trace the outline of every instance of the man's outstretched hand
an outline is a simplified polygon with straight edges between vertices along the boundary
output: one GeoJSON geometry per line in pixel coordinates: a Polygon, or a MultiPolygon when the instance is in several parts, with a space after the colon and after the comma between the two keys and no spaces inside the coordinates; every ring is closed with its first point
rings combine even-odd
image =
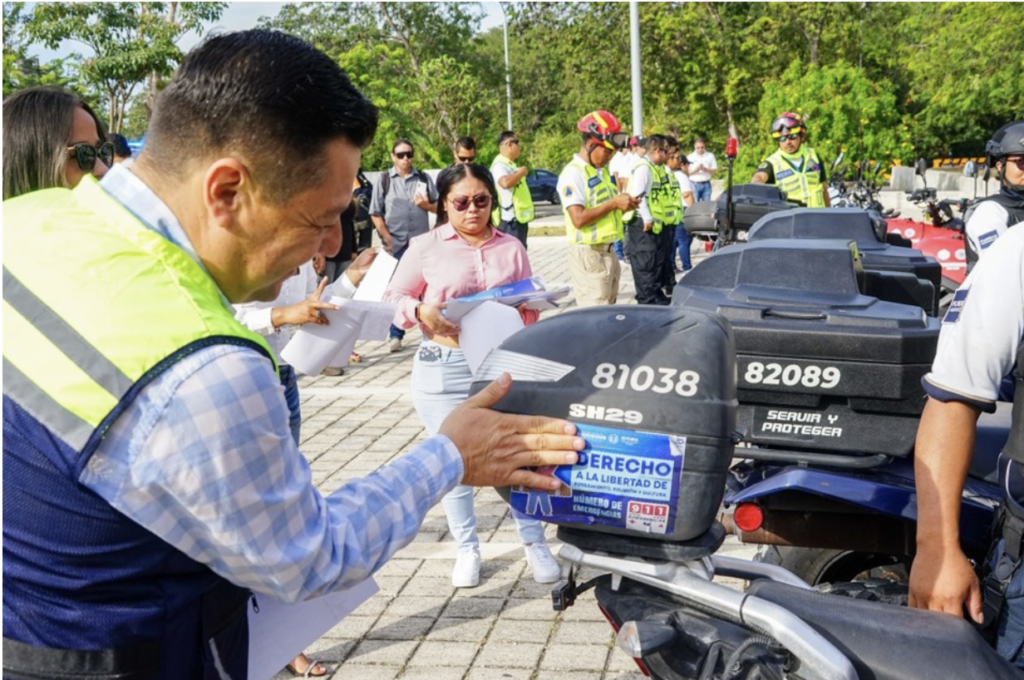
{"type": "Polygon", "coordinates": [[[545,476],[522,468],[550,465],[571,465],[577,462],[578,456],[576,452],[584,448],[584,440],[576,435],[576,427],[567,421],[548,417],[504,414],[490,409],[509,391],[512,380],[508,374],[504,374],[481,391],[468,399],[446,418],[439,431],[450,439],[460,451],[464,461],[464,475],[461,483],[474,486],[494,486],[521,485],[542,490],[556,491],[561,484],[556,478],[545,476]]]}

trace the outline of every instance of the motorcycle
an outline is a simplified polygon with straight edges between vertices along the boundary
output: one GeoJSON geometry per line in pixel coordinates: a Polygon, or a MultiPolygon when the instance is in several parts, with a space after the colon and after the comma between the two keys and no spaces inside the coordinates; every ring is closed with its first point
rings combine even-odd
{"type": "MultiPolygon", "coordinates": [[[[939,200],[935,188],[925,187],[907,192],[908,199],[922,207],[925,217],[924,221],[897,218],[887,219],[889,232],[910,241],[911,246],[935,258],[943,268],[942,285],[942,309],[946,309],[953,295],[963,282],[967,273],[967,262],[963,219],[954,216],[954,206],[962,216],[970,205],[968,198],[955,201],[939,200]]],[[[925,183],[925,162],[921,158],[915,166],[915,173],[925,183]]]]}
{"type": "MultiPolygon", "coordinates": [[[[504,412],[563,416],[576,422],[587,444],[577,464],[542,470],[566,483],[554,494],[509,486],[497,490],[516,512],[558,525],[563,580],[551,591],[555,610],[573,606],[581,593],[594,588],[597,604],[617,632],[617,642],[648,676],[665,680],[897,680],[978,677],[1000,680],[1020,677],[965,620],[886,604],[886,584],[860,583],[849,597],[815,591],[784,568],[718,555],[726,530],[717,519],[728,468],[736,450],[736,425],[743,420],[737,389],[738,377],[750,366],[738,349],[746,331],[715,311],[695,305],[663,307],[635,306],[573,310],[541,321],[516,333],[489,354],[474,376],[473,392],[484,388],[493,377],[509,371],[515,380],[496,408],[504,412]],[[726,576],[752,582],[740,591],[715,581],[726,576]],[[599,572],[583,583],[580,569],[599,572]],[[865,601],[862,595],[875,593],[877,601],[865,601]]],[[[716,276],[750,258],[760,270],[781,247],[752,243],[720,250],[716,276]]],[[[834,242],[802,253],[835,270],[843,246],[834,242]]],[[[802,371],[800,378],[839,384],[848,377],[802,371]]],[[[910,305],[882,308],[909,322],[910,305]]],[[[853,281],[854,261],[848,250],[849,269],[838,277],[853,281]]],[[[788,311],[781,305],[773,305],[776,314],[788,311]]],[[[846,304],[865,303],[854,295],[846,304]]]]}

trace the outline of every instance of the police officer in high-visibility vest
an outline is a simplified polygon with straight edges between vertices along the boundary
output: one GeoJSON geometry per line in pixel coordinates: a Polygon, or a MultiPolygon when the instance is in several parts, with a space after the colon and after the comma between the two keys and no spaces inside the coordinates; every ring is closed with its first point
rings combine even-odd
{"type": "Polygon", "coordinates": [[[802,117],[797,113],[785,112],[772,122],[771,135],[778,143],[779,148],[758,167],[750,182],[776,184],[789,200],[797,201],[808,207],[830,207],[825,167],[813,149],[803,145],[806,135],[806,127],[802,117]]]}
{"type": "MultiPolygon", "coordinates": [[[[564,421],[499,414],[487,408],[507,392],[508,380],[496,381],[449,416],[440,432],[368,478],[352,480],[329,495],[321,495],[290,433],[288,409],[267,341],[235,320],[230,304],[274,299],[287,279],[316,254],[333,255],[341,245],[340,214],[349,203],[363,148],[373,140],[378,112],[330,57],[285,32],[253,30],[212,37],[190,53],[157,100],[144,148],[130,169],[117,164],[99,181],[88,175],[73,189],[51,188],[4,200],[3,300],[3,677],[7,680],[67,679],[196,680],[248,677],[248,617],[253,597],[296,603],[362,582],[413,539],[429,508],[459,483],[479,486],[526,483],[551,492],[559,482],[517,468],[574,461],[564,421]]],[[[309,308],[310,318],[323,323],[319,310],[309,308]]],[[[285,659],[299,650],[281,648],[285,659]]]]}
{"type": "Polygon", "coordinates": [[[534,218],[534,205],[526,179],[529,168],[516,166],[516,162],[522,151],[521,144],[516,134],[511,131],[503,131],[498,137],[499,153],[492,162],[490,170],[496,184],[498,193],[498,204],[493,209],[492,222],[497,225],[500,231],[516,236],[526,248],[529,224],[534,218]]]}
{"type": "Polygon", "coordinates": [[[621,125],[615,116],[604,110],[597,110],[583,117],[576,126],[582,134],[582,147],[560,174],[557,187],[563,208],[568,242],[568,261],[576,304],[580,307],[615,304],[617,298],[621,271],[618,259],[613,251],[614,242],[622,239],[623,231],[622,213],[637,208],[638,202],[627,194],[620,194],[606,167],[616,151],[628,142],[628,135],[621,132],[621,125]]]}
{"type": "Polygon", "coordinates": [[[669,205],[672,201],[669,174],[664,167],[668,154],[668,140],[664,135],[656,134],[645,139],[645,158],[633,171],[626,192],[638,200],[638,210],[626,216],[631,264],[636,293],[636,299],[639,304],[668,305],[670,300],[663,291],[663,269],[667,254],[667,246],[662,235],[670,220],[678,221],[678,206],[669,205]]]}

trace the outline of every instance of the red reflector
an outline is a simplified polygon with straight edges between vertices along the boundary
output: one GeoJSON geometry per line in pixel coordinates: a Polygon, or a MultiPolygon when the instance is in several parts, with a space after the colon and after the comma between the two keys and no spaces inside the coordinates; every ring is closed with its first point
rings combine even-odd
{"type": "Polygon", "coordinates": [[[761,508],[757,505],[753,503],[741,503],[734,512],[733,521],[736,527],[745,532],[752,532],[760,529],[764,521],[764,514],[761,508]]]}

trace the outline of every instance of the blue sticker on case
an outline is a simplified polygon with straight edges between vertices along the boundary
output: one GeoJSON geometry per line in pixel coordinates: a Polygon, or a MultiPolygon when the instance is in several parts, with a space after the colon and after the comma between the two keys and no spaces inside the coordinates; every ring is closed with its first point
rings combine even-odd
{"type": "Polygon", "coordinates": [[[553,522],[569,522],[579,524],[600,524],[647,534],[672,534],[676,523],[681,474],[685,456],[686,438],[587,425],[577,425],[578,433],[588,443],[575,466],[551,466],[537,471],[559,478],[565,486],[553,493],[513,486],[510,504],[513,509],[532,518],[553,522]]]}

